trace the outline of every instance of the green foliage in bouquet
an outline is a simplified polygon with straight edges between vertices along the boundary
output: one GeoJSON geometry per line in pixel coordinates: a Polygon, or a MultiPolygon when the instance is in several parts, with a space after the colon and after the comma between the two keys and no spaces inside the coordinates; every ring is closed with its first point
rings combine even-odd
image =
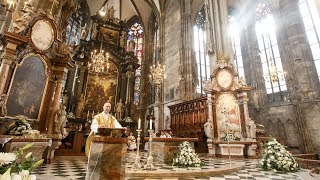
{"type": "Polygon", "coordinates": [[[10,174],[14,174],[14,173],[18,174],[25,171],[31,172],[37,167],[42,164],[44,160],[42,159],[38,161],[35,161],[34,157],[32,156],[32,152],[28,152],[25,156],[24,151],[29,148],[34,144],[31,143],[19,149],[17,152],[13,153],[0,153],[0,174],[4,174],[10,172],[10,174]]]}
{"type": "Polygon", "coordinates": [[[21,135],[25,133],[26,131],[31,130],[32,130],[31,126],[27,121],[27,117],[25,116],[20,115],[15,117],[18,119],[16,120],[11,124],[10,125],[8,129],[9,134],[12,135],[21,135]]]}
{"type": "Polygon", "coordinates": [[[276,141],[277,140],[273,138],[269,140],[269,141],[265,146],[262,159],[260,161],[260,165],[262,169],[267,170],[274,170],[286,172],[295,172],[299,170],[299,167],[297,163],[290,153],[285,149],[283,145],[276,141]]]}
{"type": "Polygon", "coordinates": [[[203,163],[195,152],[191,145],[188,141],[184,141],[178,146],[179,150],[176,156],[173,160],[173,164],[174,166],[183,167],[200,167],[204,164],[203,163]]]}

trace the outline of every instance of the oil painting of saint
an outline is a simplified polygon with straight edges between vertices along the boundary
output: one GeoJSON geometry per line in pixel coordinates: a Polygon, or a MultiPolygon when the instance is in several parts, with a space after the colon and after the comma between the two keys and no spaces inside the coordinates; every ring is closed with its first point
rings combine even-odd
{"type": "Polygon", "coordinates": [[[22,65],[17,67],[14,73],[13,79],[9,93],[7,104],[8,116],[24,115],[31,119],[38,119],[39,111],[41,107],[41,103],[44,91],[46,85],[47,77],[45,71],[45,66],[43,62],[36,56],[31,56],[22,61],[22,65]]]}

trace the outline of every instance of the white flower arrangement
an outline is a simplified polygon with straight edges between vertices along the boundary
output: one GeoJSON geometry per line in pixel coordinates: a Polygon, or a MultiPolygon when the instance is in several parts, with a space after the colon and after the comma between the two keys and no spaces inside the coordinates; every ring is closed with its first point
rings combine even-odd
{"type": "Polygon", "coordinates": [[[203,163],[195,152],[196,151],[192,148],[190,143],[186,141],[183,141],[179,146],[179,150],[176,156],[173,160],[173,164],[174,166],[185,167],[201,167],[203,163]]]}
{"type": "Polygon", "coordinates": [[[6,153],[0,152],[0,166],[6,165],[10,164],[16,160],[16,154],[14,153],[6,153]]]}
{"type": "Polygon", "coordinates": [[[43,163],[43,159],[40,160],[36,162],[32,156],[32,152],[27,153],[29,154],[24,155],[23,151],[31,147],[34,144],[28,144],[22,148],[20,148],[17,152],[13,153],[0,153],[0,180],[36,180],[36,176],[34,175],[30,175],[30,172],[41,164],[43,163]]]}
{"type": "Polygon", "coordinates": [[[295,172],[299,170],[299,167],[297,163],[290,153],[279,143],[275,140],[277,139],[272,138],[266,145],[265,149],[264,150],[262,159],[260,161],[260,165],[262,169],[267,170],[274,170],[288,172],[295,172]]]}
{"type": "Polygon", "coordinates": [[[10,135],[22,135],[28,131],[33,129],[32,128],[30,124],[30,123],[27,122],[27,117],[25,116],[20,115],[15,117],[18,119],[16,120],[10,125],[8,130],[10,135]]]}

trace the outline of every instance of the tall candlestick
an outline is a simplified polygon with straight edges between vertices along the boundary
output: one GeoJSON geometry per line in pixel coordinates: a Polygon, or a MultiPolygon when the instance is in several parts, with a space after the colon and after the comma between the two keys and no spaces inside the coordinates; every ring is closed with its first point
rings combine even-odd
{"type": "Polygon", "coordinates": [[[138,129],[141,129],[141,118],[139,118],[138,123],[138,129]]]}
{"type": "Polygon", "coordinates": [[[152,119],[150,119],[149,128],[151,131],[152,127],[152,119]]]}

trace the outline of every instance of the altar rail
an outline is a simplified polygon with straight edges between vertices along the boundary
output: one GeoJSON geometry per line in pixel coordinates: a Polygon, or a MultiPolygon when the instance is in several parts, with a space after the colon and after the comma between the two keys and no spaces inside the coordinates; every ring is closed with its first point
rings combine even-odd
{"type": "Polygon", "coordinates": [[[204,125],[207,120],[207,110],[208,112],[207,103],[207,98],[205,97],[200,98],[184,102],[169,106],[171,119],[171,129],[174,135],[174,136],[186,138],[198,138],[198,142],[195,143],[195,148],[197,152],[208,152],[205,133],[204,132],[204,125]]]}

